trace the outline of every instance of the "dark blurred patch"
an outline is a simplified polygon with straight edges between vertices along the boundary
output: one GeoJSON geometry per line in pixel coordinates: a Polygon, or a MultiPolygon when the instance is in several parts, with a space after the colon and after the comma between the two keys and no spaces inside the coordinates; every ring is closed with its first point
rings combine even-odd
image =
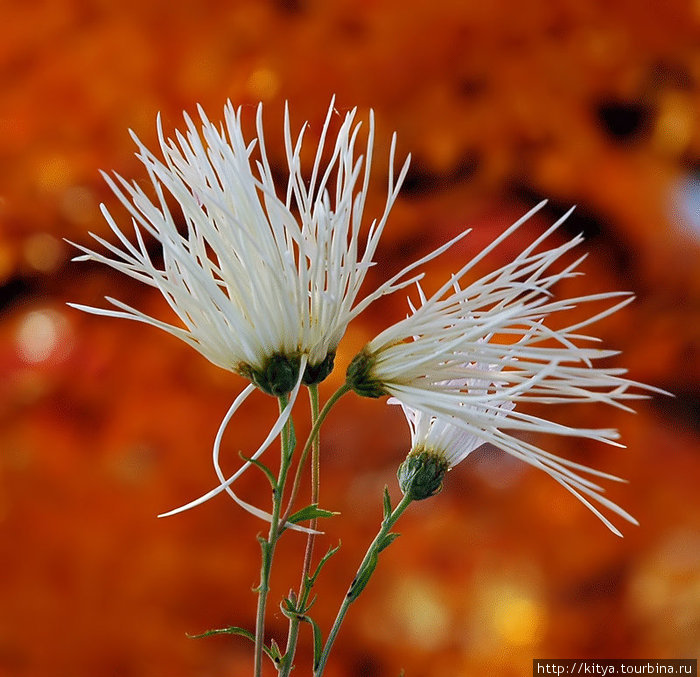
{"type": "Polygon", "coordinates": [[[449,188],[471,178],[476,172],[480,164],[480,159],[477,154],[473,153],[462,157],[460,161],[450,171],[442,172],[430,171],[422,161],[418,158],[412,162],[403,185],[402,192],[405,197],[417,197],[449,188]]]}
{"type": "Polygon", "coordinates": [[[353,669],[350,674],[356,675],[358,677],[377,677],[382,674],[381,667],[381,663],[372,655],[365,654],[356,658],[356,661],[353,669]]]}
{"type": "Polygon", "coordinates": [[[275,7],[284,12],[290,14],[303,14],[308,8],[308,2],[305,0],[274,0],[275,7]]]}
{"type": "Polygon", "coordinates": [[[28,278],[17,277],[10,280],[5,284],[0,287],[0,313],[4,312],[10,307],[16,305],[24,299],[31,296],[35,293],[36,287],[28,278]]]}
{"type": "Polygon", "coordinates": [[[338,35],[350,42],[359,42],[367,37],[367,25],[362,16],[354,13],[339,17],[337,24],[338,35]]]}
{"type": "Polygon", "coordinates": [[[626,579],[627,572],[624,565],[616,565],[605,569],[593,572],[590,576],[578,581],[572,586],[563,591],[563,599],[569,603],[586,603],[590,601],[611,598],[620,593],[626,579]]]}
{"type": "Polygon", "coordinates": [[[673,63],[663,60],[658,60],[650,69],[648,79],[648,87],[652,90],[656,90],[664,88],[692,89],[695,84],[693,75],[686,64],[682,63],[673,63]]]}
{"type": "Polygon", "coordinates": [[[461,97],[473,99],[488,93],[489,87],[489,81],[483,76],[465,76],[465,77],[458,79],[455,84],[456,93],[461,97]]]}
{"type": "Polygon", "coordinates": [[[618,101],[604,101],[597,106],[596,113],[598,119],[606,133],[615,140],[628,142],[634,140],[647,130],[652,116],[651,107],[640,102],[618,101]]]}
{"type": "MultiPolygon", "coordinates": [[[[654,408],[660,415],[663,418],[667,420],[679,420],[689,427],[700,431],[700,391],[696,388],[679,389],[677,384],[665,386],[673,395],[673,397],[653,397],[651,401],[654,408]]],[[[662,383],[659,387],[664,387],[662,383]]]]}
{"type": "MultiPolygon", "coordinates": [[[[573,237],[583,234],[587,248],[591,251],[595,250],[599,257],[602,251],[607,253],[609,262],[613,267],[615,274],[623,278],[628,286],[640,288],[637,271],[634,262],[634,253],[627,242],[622,241],[617,234],[617,230],[611,227],[603,216],[597,214],[583,205],[576,205],[575,209],[560,227],[559,231],[573,237]]],[[[571,208],[571,204],[550,199],[539,213],[545,220],[553,223],[571,208]]],[[[519,185],[512,188],[515,198],[527,204],[536,204],[546,198],[525,185],[519,185]]]]}

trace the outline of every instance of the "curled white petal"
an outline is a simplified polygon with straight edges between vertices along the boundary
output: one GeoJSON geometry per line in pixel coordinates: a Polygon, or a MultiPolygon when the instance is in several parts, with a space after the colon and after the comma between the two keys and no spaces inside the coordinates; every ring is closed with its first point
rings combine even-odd
{"type": "MultiPolygon", "coordinates": [[[[218,486],[200,497],[184,505],[159,515],[157,517],[168,517],[188,510],[204,503],[219,494],[225,491],[242,507],[256,516],[268,521],[272,518],[268,513],[240,499],[230,487],[251,465],[250,461],[246,461],[234,474],[227,478],[223,474],[219,462],[220,445],[226,428],[235,413],[255,387],[251,384],[239,395],[231,406],[224,418],[217,433],[212,453],[214,467],[220,482],[218,486]]],[[[288,403],[280,413],[275,423],[262,443],[249,459],[256,460],[266,451],[285,426],[290,416],[300,388],[306,362],[306,356],[302,356],[298,379],[289,397],[288,403]]],[[[291,528],[302,531],[318,533],[297,525],[289,525],[291,528]]]]}

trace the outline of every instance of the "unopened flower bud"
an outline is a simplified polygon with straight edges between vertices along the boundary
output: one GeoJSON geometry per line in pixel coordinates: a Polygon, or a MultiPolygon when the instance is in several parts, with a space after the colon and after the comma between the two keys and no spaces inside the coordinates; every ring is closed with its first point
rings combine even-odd
{"type": "Polygon", "coordinates": [[[413,500],[422,500],[435,495],[441,491],[444,477],[449,469],[449,465],[446,459],[438,452],[421,449],[412,451],[399,467],[397,474],[400,487],[404,495],[410,495],[413,500]]]}

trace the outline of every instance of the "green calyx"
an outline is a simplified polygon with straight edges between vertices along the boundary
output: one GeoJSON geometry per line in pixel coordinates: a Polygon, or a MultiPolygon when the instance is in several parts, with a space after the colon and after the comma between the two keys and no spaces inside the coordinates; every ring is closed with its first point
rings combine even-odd
{"type": "Polygon", "coordinates": [[[365,348],[361,352],[357,354],[348,367],[346,373],[346,382],[357,394],[364,397],[377,398],[388,394],[381,382],[375,378],[370,374],[377,358],[365,348]]]}
{"type": "Polygon", "coordinates": [[[332,372],[334,365],[335,353],[331,352],[326,356],[324,360],[316,365],[307,364],[302,380],[304,384],[308,386],[317,384],[321,382],[332,372]]]}
{"type": "Polygon", "coordinates": [[[290,356],[280,353],[276,353],[267,358],[262,368],[254,368],[245,364],[238,367],[239,373],[247,378],[265,393],[278,397],[285,395],[292,391],[298,379],[300,364],[300,355],[290,356]]]}
{"type": "MultiPolygon", "coordinates": [[[[301,355],[288,355],[281,353],[275,353],[265,360],[262,368],[255,368],[245,364],[238,365],[237,371],[242,375],[247,378],[265,393],[278,397],[289,394],[295,386],[299,377],[301,355]]],[[[333,369],[335,354],[330,352],[323,361],[316,365],[307,364],[301,381],[306,385],[316,384],[324,380],[333,369]]]]}
{"type": "Polygon", "coordinates": [[[403,494],[410,497],[414,500],[422,500],[435,495],[441,491],[444,477],[449,469],[449,465],[446,459],[437,452],[418,449],[410,452],[406,459],[399,467],[397,474],[399,484],[403,494]]]}

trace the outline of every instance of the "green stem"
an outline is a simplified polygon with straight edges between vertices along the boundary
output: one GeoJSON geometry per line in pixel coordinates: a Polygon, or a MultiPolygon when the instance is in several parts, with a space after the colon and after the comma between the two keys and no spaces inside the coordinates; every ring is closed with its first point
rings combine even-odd
{"type": "Polygon", "coordinates": [[[300,488],[301,478],[307,456],[312,446],[318,435],[321,426],[331,409],[342,396],[351,390],[351,387],[345,382],[329,399],[316,419],[313,425],[301,454],[294,480],[290,497],[281,521],[284,523],[291,513],[300,488]]]}
{"type": "Polygon", "coordinates": [[[387,541],[389,533],[398,519],[413,500],[409,491],[402,499],[390,515],[383,520],[379,531],[369,547],[341,605],[334,623],[329,634],[319,661],[314,672],[314,677],[321,677],[331,650],[346,614],[350,606],[361,593],[372,574],[379,554],[391,541],[387,541]]]}
{"type": "MultiPolygon", "coordinates": [[[[280,526],[283,522],[280,518],[284,488],[290,466],[294,443],[293,425],[291,415],[280,434],[281,446],[281,455],[280,468],[277,483],[273,490],[273,504],[271,521],[267,541],[259,536],[262,552],[260,583],[257,589],[258,593],[258,600],[256,617],[254,673],[255,677],[262,677],[262,665],[263,649],[265,642],[265,617],[272,562],[276,546],[280,536],[280,526]]],[[[288,395],[283,395],[278,398],[280,414],[288,404],[288,395]]]]}
{"type": "MultiPolygon", "coordinates": [[[[305,462],[310,449],[312,454],[311,467],[311,503],[318,504],[320,491],[320,428],[331,409],[343,395],[350,391],[350,387],[345,383],[331,396],[319,413],[318,385],[309,386],[309,393],[312,418],[312,427],[300,457],[289,502],[282,520],[283,524],[291,512],[298,494],[305,462]]],[[[314,582],[309,577],[316,533],[308,533],[300,584],[297,607],[301,609],[306,608],[314,582]]],[[[287,643],[284,661],[279,677],[288,677],[293,667],[293,663],[298,637],[299,627],[301,622],[299,618],[290,619],[287,643]]],[[[315,529],[318,521],[314,519],[310,525],[310,529],[315,529]]]]}
{"type": "MultiPolygon", "coordinates": [[[[312,466],[311,475],[311,504],[319,504],[320,476],[320,436],[318,432],[319,428],[316,424],[319,419],[319,400],[317,383],[308,387],[312,421],[312,431],[309,436],[311,443],[312,466]]],[[[308,533],[298,596],[299,600],[298,608],[302,609],[306,606],[311,589],[308,584],[308,579],[316,534],[308,533]]],[[[297,617],[290,619],[286,651],[282,668],[279,677],[288,677],[292,668],[297,644],[300,620],[297,617]]],[[[317,519],[313,519],[308,526],[315,531],[317,524],[317,519]]],[[[299,468],[303,467],[305,455],[302,451],[299,468]]],[[[290,509],[292,504],[290,500],[290,509]]]]}
{"type": "MultiPolygon", "coordinates": [[[[320,481],[320,434],[318,431],[313,437],[311,451],[311,504],[319,505],[320,481]]],[[[316,535],[316,533],[309,533],[307,537],[307,542],[301,580],[299,596],[301,597],[303,593],[306,579],[310,571],[311,562],[316,535]]],[[[312,422],[314,426],[319,417],[319,407],[318,388],[316,384],[309,387],[309,394],[312,417],[312,422]]],[[[317,519],[314,518],[309,525],[312,530],[315,530],[317,525],[317,519]]]]}

